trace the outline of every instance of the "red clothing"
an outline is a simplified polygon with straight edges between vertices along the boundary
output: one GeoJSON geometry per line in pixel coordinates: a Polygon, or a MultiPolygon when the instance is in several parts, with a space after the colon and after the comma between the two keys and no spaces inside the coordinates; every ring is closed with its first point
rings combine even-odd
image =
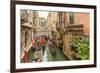
{"type": "Polygon", "coordinates": [[[43,37],[41,41],[41,45],[45,45],[46,41],[45,37],[43,37]]]}
{"type": "Polygon", "coordinates": [[[35,36],[32,42],[33,46],[36,42],[38,37],[35,36]]]}
{"type": "Polygon", "coordinates": [[[26,48],[24,48],[24,56],[23,60],[24,58],[24,63],[26,63],[27,57],[26,48]]]}
{"type": "Polygon", "coordinates": [[[34,40],[33,38],[32,45],[34,45],[36,41],[35,42],[35,38],[34,40]]]}

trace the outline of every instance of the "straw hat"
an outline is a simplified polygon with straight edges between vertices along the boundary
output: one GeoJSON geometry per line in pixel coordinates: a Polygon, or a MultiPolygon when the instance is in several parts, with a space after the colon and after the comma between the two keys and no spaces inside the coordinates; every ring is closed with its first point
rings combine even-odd
{"type": "Polygon", "coordinates": [[[41,55],[41,52],[39,51],[35,51],[34,54],[34,59],[40,59],[41,55]]]}

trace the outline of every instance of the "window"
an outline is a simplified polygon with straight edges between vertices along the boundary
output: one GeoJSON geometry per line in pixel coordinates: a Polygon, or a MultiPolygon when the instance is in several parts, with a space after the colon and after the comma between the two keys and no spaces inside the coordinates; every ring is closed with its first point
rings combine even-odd
{"type": "Polygon", "coordinates": [[[28,35],[28,31],[25,31],[25,48],[27,45],[28,35]]]}
{"type": "Polygon", "coordinates": [[[70,24],[74,24],[74,14],[75,13],[71,12],[69,14],[69,22],[70,24]]]}

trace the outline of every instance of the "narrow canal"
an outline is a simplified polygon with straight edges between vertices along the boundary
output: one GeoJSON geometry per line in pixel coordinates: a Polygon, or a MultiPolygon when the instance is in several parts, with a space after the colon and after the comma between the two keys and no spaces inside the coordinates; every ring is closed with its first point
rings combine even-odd
{"type": "MultiPolygon", "coordinates": [[[[42,58],[42,62],[46,62],[59,61],[65,61],[69,59],[63,54],[65,53],[63,53],[61,48],[59,48],[54,44],[51,45],[47,44],[46,47],[46,49],[44,53],[44,56],[40,57],[42,58]]],[[[34,51],[31,49],[30,49],[27,54],[27,62],[32,62],[33,60],[34,55],[34,51]]],[[[41,51],[41,50],[40,49],[40,51],[41,51]]]]}

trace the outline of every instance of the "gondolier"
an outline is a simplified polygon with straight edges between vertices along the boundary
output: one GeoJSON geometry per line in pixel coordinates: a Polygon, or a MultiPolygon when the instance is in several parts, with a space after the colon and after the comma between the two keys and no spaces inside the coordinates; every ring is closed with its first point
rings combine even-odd
{"type": "Polygon", "coordinates": [[[43,57],[46,47],[46,40],[44,36],[43,37],[41,40],[41,45],[42,51],[42,55],[43,57]]]}

